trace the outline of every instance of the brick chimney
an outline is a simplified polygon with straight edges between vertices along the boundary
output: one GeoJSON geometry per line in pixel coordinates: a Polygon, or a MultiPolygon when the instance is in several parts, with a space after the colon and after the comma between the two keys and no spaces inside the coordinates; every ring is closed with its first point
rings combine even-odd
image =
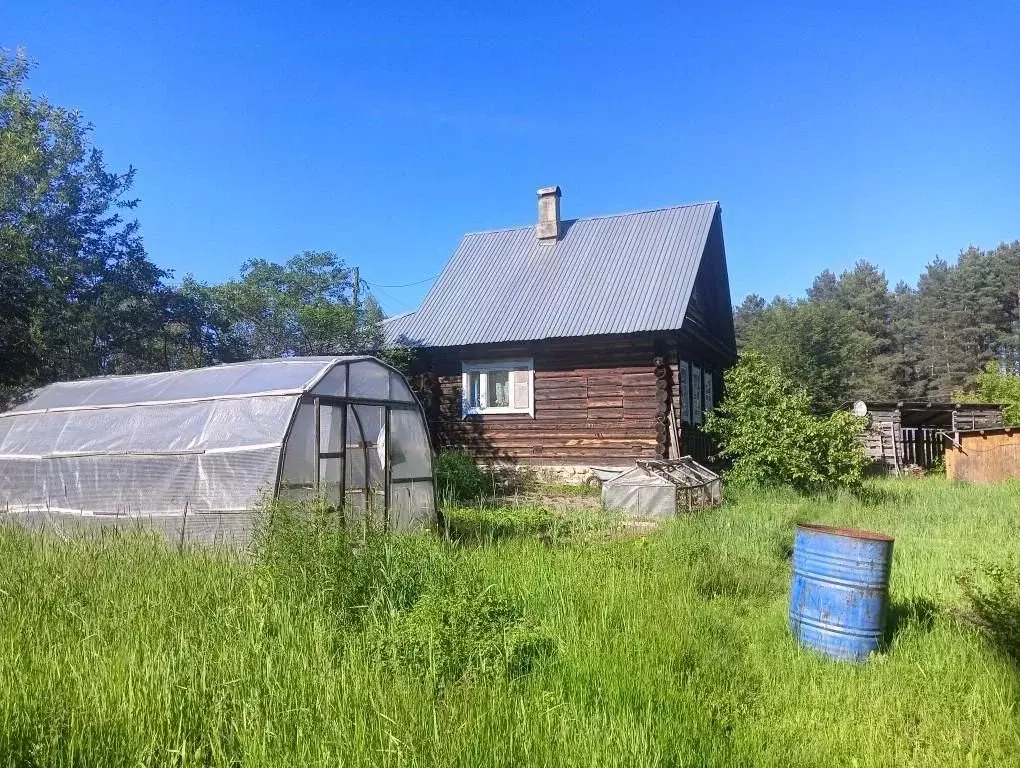
{"type": "Polygon", "coordinates": [[[543,245],[553,245],[558,241],[560,233],[560,204],[561,190],[557,185],[538,189],[538,221],[536,232],[539,243],[543,245]]]}

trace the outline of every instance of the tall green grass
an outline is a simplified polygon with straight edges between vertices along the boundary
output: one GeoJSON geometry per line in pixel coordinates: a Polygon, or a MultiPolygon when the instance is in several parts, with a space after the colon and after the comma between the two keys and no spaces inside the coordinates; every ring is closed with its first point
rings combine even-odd
{"type": "Polygon", "coordinates": [[[278,516],[254,555],[203,550],[180,553],[138,535],[67,540],[10,529],[0,530],[0,765],[365,765],[422,766],[591,765],[936,766],[1020,764],[1020,672],[982,632],[955,616],[964,596],[957,576],[970,567],[1014,555],[1017,487],[977,490],[928,479],[877,483],[872,499],[811,500],[780,492],[735,494],[723,508],[680,519],[646,535],[566,523],[537,509],[496,511],[454,510],[462,535],[392,538],[346,533],[326,514],[278,516]],[[792,524],[801,519],[883,530],[895,536],[891,623],[886,652],[861,668],[828,661],[796,646],[785,625],[792,524]]]}

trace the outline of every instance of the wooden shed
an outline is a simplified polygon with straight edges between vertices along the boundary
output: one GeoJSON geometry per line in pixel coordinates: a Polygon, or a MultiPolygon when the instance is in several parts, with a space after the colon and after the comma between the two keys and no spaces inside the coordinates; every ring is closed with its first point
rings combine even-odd
{"type": "Polygon", "coordinates": [[[944,456],[947,443],[946,435],[978,429],[992,429],[1004,425],[1003,404],[947,403],[902,400],[898,401],[856,401],[852,407],[854,413],[868,420],[862,439],[866,452],[880,470],[898,474],[911,467],[930,468],[944,456]]]}
{"type": "Polygon", "coordinates": [[[1020,427],[999,427],[960,432],[954,435],[946,450],[945,459],[947,477],[951,480],[989,484],[1020,477],[1020,427]]]}

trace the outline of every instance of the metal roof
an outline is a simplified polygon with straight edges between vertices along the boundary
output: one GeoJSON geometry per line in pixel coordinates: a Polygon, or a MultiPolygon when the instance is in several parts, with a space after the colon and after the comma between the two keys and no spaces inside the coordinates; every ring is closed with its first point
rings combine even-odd
{"type": "Polygon", "coordinates": [[[562,221],[560,239],[553,245],[539,244],[534,226],[466,235],[415,313],[395,318],[383,327],[389,342],[432,347],[681,329],[709,233],[719,207],[717,201],[635,213],[562,221]]]}
{"type": "Polygon", "coordinates": [[[383,319],[380,324],[384,338],[389,342],[394,342],[402,337],[405,331],[410,325],[414,318],[415,312],[411,311],[383,319]]]}

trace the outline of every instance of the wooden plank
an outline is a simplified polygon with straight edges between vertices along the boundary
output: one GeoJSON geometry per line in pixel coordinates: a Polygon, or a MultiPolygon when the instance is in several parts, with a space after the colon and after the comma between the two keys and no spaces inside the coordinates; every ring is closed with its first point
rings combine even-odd
{"type": "Polygon", "coordinates": [[[646,407],[654,409],[658,407],[658,400],[653,396],[644,395],[640,396],[634,396],[624,392],[623,397],[624,405],[628,407],[638,408],[642,408],[646,407]]]}
{"type": "Polygon", "coordinates": [[[613,386],[601,385],[595,386],[589,385],[587,389],[587,397],[596,399],[608,397],[611,398],[622,398],[624,393],[621,386],[613,386]]]}
{"type": "Polygon", "coordinates": [[[589,397],[587,401],[587,405],[588,409],[610,408],[622,408],[624,404],[624,401],[622,397],[618,397],[600,398],[596,399],[589,397]]]}
{"type": "Polygon", "coordinates": [[[525,430],[511,430],[503,429],[485,432],[485,438],[494,442],[509,441],[525,439],[530,441],[557,440],[615,439],[622,440],[635,440],[640,441],[653,439],[651,431],[613,430],[607,434],[593,430],[585,429],[552,430],[547,424],[533,431],[525,430]]]}
{"type": "Polygon", "coordinates": [[[536,415],[541,411],[558,410],[582,410],[586,409],[586,401],[582,398],[573,398],[560,400],[538,399],[536,396],[536,403],[535,407],[536,415]]]}
{"type": "Polygon", "coordinates": [[[587,439],[573,439],[561,442],[537,443],[519,440],[494,443],[492,445],[501,449],[522,449],[541,445],[544,450],[564,450],[574,448],[610,447],[615,448],[624,447],[639,451],[656,445],[656,440],[638,440],[631,438],[589,438],[587,439]]]}
{"type": "Polygon", "coordinates": [[[577,447],[561,449],[533,448],[522,448],[510,450],[503,452],[496,450],[484,450],[480,449],[473,451],[474,455],[481,457],[497,457],[506,456],[514,458],[541,458],[549,460],[564,460],[568,459],[589,460],[599,460],[611,458],[628,459],[649,458],[654,456],[654,449],[650,446],[644,446],[639,449],[626,446],[608,446],[606,447],[577,447]]]}
{"type": "MultiPolygon", "coordinates": [[[[543,370],[536,368],[536,378],[550,379],[577,376],[603,376],[610,370],[615,374],[622,375],[638,373],[648,373],[649,366],[618,366],[608,365],[601,367],[591,367],[587,365],[583,367],[571,367],[564,362],[555,370],[543,370]]],[[[587,360],[590,364],[591,355],[587,360]]]]}
{"type": "Polygon", "coordinates": [[[536,386],[534,396],[536,402],[566,400],[580,400],[585,398],[588,394],[585,387],[564,387],[552,389],[548,389],[536,386]]]}
{"type": "Polygon", "coordinates": [[[623,411],[622,407],[616,407],[612,408],[589,408],[587,412],[587,416],[589,420],[613,419],[622,419],[623,415],[623,411]]]}
{"type": "Polygon", "coordinates": [[[587,377],[583,376],[575,375],[560,377],[554,377],[536,372],[535,379],[535,384],[536,390],[551,391],[562,388],[568,389],[579,388],[584,388],[587,384],[587,377]]]}
{"type": "Polygon", "coordinates": [[[656,380],[653,370],[636,373],[621,373],[621,380],[624,386],[630,386],[639,387],[652,386],[656,380]]]}
{"type": "Polygon", "coordinates": [[[583,407],[570,409],[568,408],[544,408],[540,409],[536,408],[535,415],[535,420],[542,421],[567,421],[574,420],[579,418],[583,419],[588,408],[583,407]]]}

